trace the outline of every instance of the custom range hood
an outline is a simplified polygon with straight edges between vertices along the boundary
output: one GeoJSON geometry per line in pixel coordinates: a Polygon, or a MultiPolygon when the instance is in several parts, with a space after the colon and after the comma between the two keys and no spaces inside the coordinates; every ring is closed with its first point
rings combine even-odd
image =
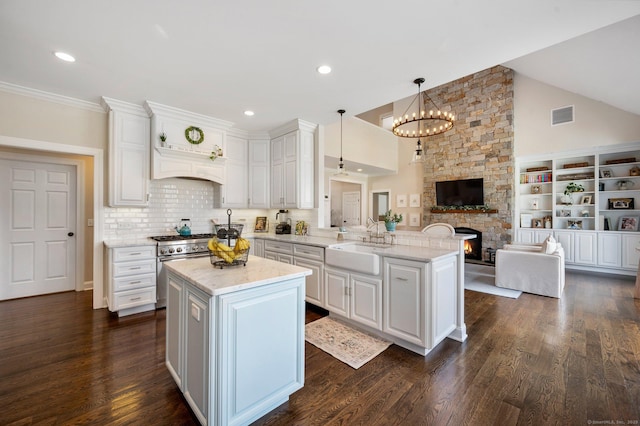
{"type": "Polygon", "coordinates": [[[152,102],[146,100],[144,107],[151,118],[151,179],[160,179],[172,177],[179,177],[208,180],[221,184],[225,184],[225,139],[228,130],[232,127],[233,123],[218,119],[152,102]]]}

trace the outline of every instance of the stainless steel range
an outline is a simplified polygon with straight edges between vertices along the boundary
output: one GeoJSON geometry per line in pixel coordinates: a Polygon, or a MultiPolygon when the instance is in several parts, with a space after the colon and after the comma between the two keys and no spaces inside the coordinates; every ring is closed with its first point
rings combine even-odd
{"type": "Polygon", "coordinates": [[[173,235],[149,237],[157,242],[157,302],[156,307],[161,308],[166,307],[166,303],[167,285],[168,281],[166,272],[163,267],[163,263],[167,261],[174,261],[209,256],[208,246],[207,248],[208,241],[216,234],[194,234],[189,236],[173,235]]]}

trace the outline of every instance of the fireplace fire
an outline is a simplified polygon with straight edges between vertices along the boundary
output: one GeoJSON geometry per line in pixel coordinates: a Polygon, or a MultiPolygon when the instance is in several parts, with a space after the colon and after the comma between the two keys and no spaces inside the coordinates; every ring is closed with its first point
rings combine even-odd
{"type": "Polygon", "coordinates": [[[465,259],[478,260],[482,260],[482,232],[471,228],[461,227],[456,227],[455,230],[456,234],[464,234],[475,235],[476,237],[475,239],[465,240],[464,247],[465,259]]]}

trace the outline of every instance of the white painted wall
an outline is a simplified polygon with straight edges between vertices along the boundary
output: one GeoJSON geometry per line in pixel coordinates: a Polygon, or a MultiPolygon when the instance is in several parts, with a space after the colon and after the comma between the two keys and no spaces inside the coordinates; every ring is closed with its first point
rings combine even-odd
{"type": "Polygon", "coordinates": [[[640,141],[640,116],[617,109],[604,103],[553,87],[519,74],[514,75],[514,133],[515,157],[556,152],[593,147],[640,141]],[[574,105],[575,122],[551,127],[551,109],[574,105]]]}

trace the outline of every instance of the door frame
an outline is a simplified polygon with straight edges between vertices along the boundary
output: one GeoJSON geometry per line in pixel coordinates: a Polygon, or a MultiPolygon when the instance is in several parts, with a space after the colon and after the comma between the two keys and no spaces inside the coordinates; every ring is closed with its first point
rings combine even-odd
{"type": "MultiPolygon", "coordinates": [[[[51,152],[63,154],[80,155],[93,157],[93,191],[94,195],[93,204],[93,216],[94,220],[93,235],[93,308],[97,309],[106,307],[104,296],[103,271],[103,258],[104,174],[104,153],[103,149],[13,137],[0,135],[0,146],[29,150],[33,150],[35,156],[48,158],[48,162],[55,162],[63,159],[56,157],[46,157],[46,152],[51,152]]],[[[80,196],[84,202],[84,175],[78,168],[77,179],[79,179],[77,191],[78,195],[77,205],[82,211],[77,217],[77,230],[81,231],[84,239],[84,210],[83,205],[80,201],[80,196]],[[81,187],[83,192],[79,192],[81,187]]],[[[77,253],[84,250],[76,250],[76,290],[79,282],[84,283],[84,258],[79,262],[77,253]],[[82,266],[82,275],[78,271],[78,266],[82,266]]],[[[65,159],[69,161],[75,160],[65,159]]]]}

